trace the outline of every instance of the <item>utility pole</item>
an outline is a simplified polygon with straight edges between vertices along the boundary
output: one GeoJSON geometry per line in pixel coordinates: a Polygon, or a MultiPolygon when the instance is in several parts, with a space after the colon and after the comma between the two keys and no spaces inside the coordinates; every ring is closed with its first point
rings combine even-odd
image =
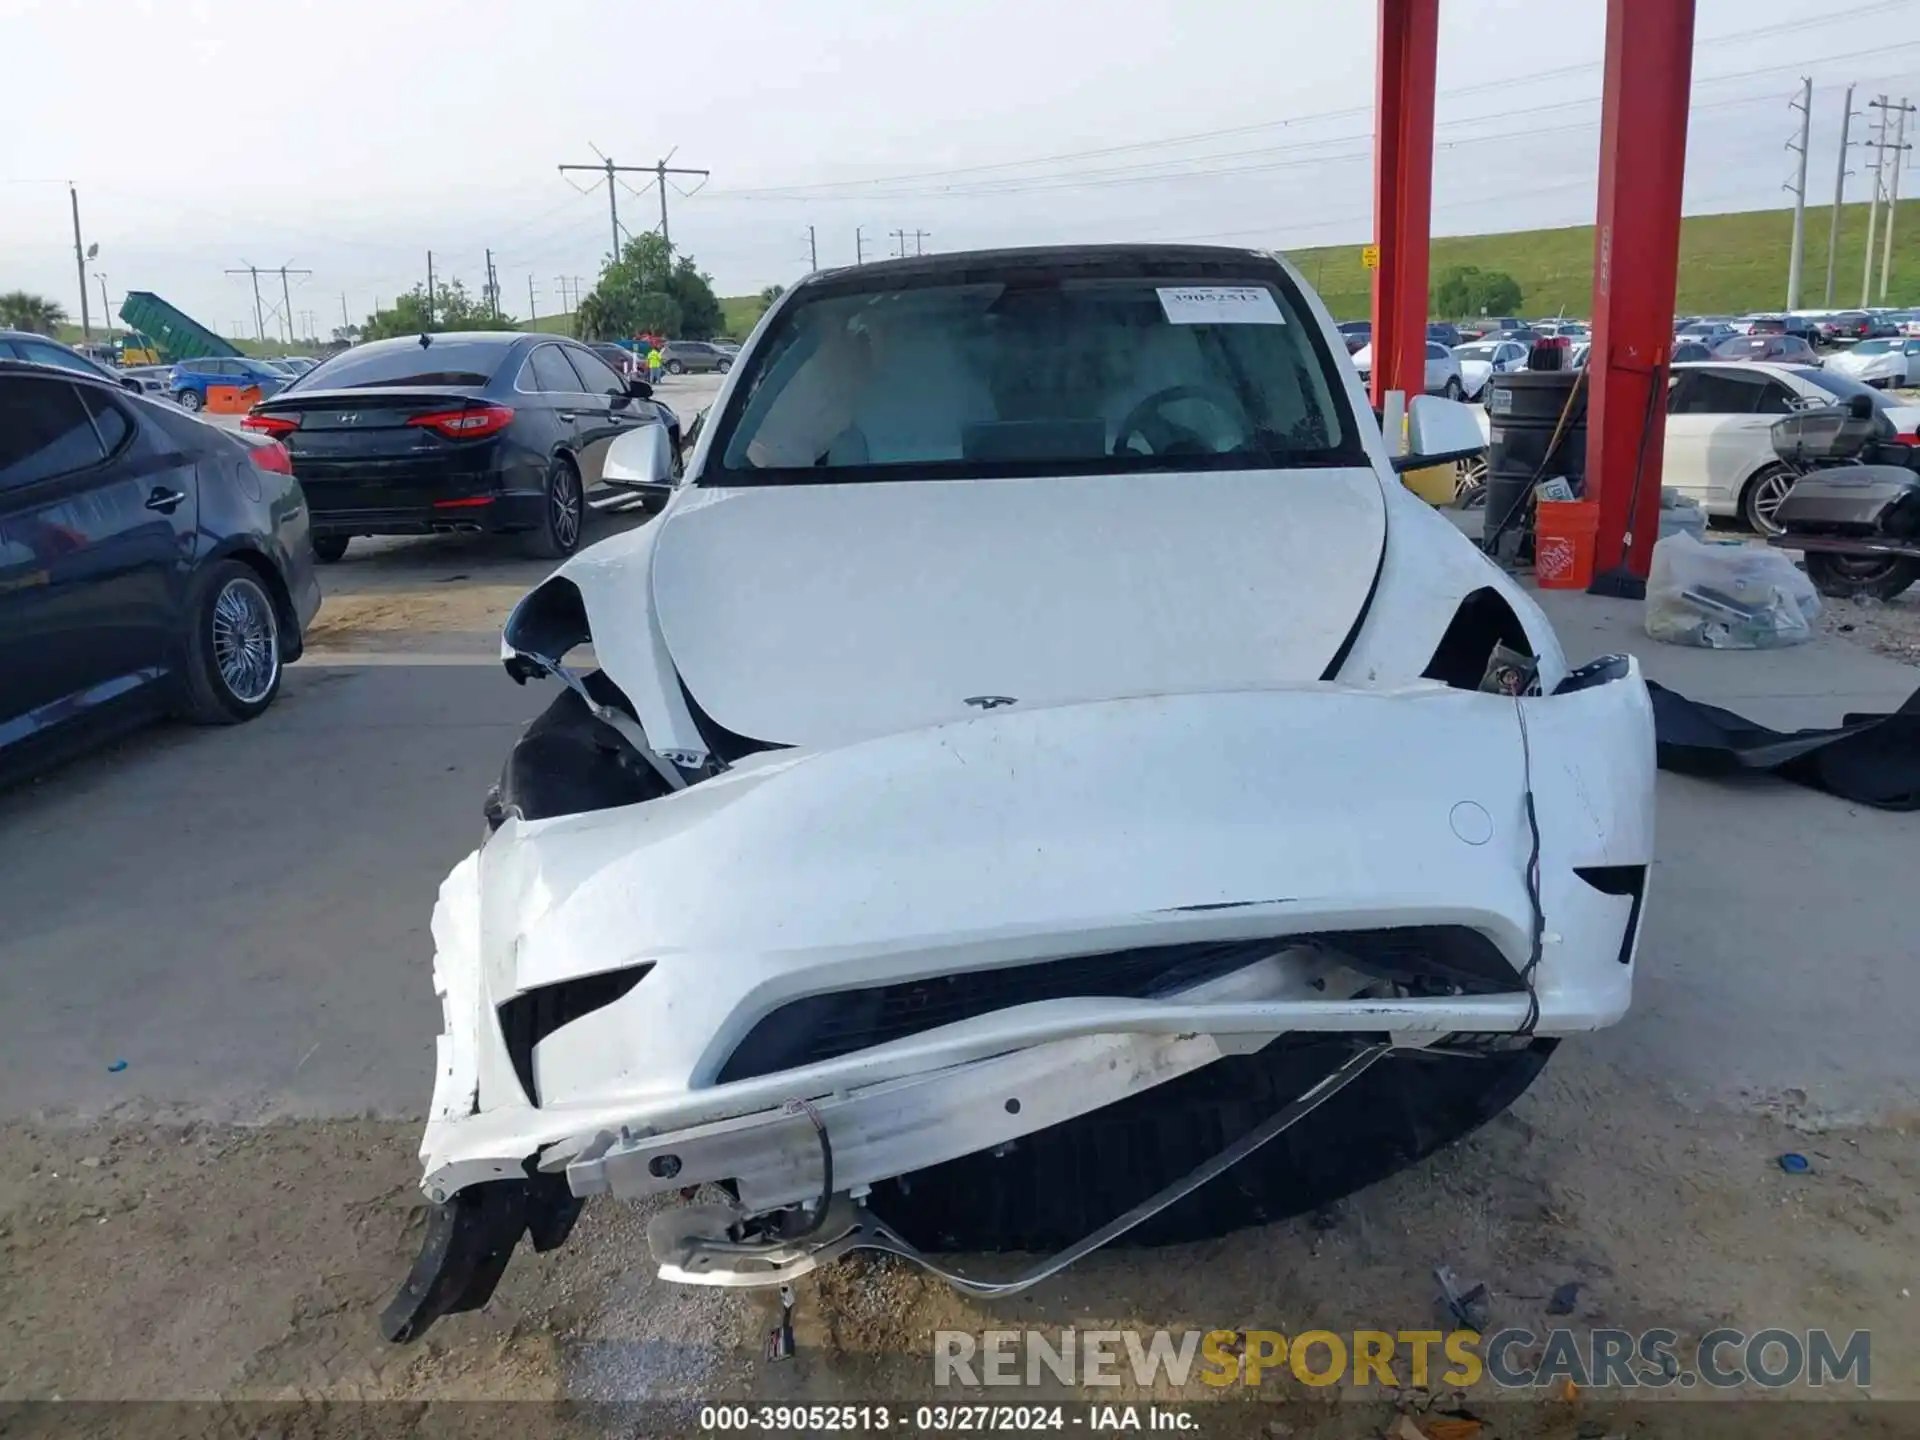
{"type": "Polygon", "coordinates": [[[1798,151],[1796,181],[1789,188],[1795,198],[1787,291],[1787,308],[1790,312],[1800,308],[1802,275],[1804,255],[1807,172],[1810,135],[1812,82],[1810,77],[1804,77],[1801,98],[1789,106],[1801,110],[1801,123],[1797,144],[1789,141],[1787,149],[1798,151]]]}
{"type": "Polygon", "coordinates": [[[435,315],[435,284],[432,253],[430,249],[426,254],[427,266],[426,299],[427,303],[427,323],[429,330],[433,327],[435,315]]]}
{"type": "Polygon", "coordinates": [[[657,162],[655,168],[660,198],[660,225],[662,238],[666,245],[667,257],[670,264],[672,257],[672,248],[668,223],[667,192],[668,187],[667,176],[671,174],[681,174],[696,175],[704,179],[710,175],[710,171],[703,169],[670,167],[667,162],[671,159],[673,151],[657,162]]]}
{"type": "Polygon", "coordinates": [[[564,316],[571,314],[571,308],[568,303],[567,276],[556,276],[556,284],[560,292],[560,314],[564,316]]]}
{"type": "Polygon", "coordinates": [[[862,227],[856,227],[856,265],[864,264],[864,245],[862,227]]]}
{"type": "MultiPolygon", "coordinates": [[[[292,343],[295,338],[292,333],[295,327],[293,314],[291,310],[290,293],[288,285],[288,268],[283,265],[280,269],[283,288],[283,312],[288,332],[288,342],[292,343]]],[[[310,274],[310,271],[301,271],[302,274],[310,274]]]]}
{"type": "Polygon", "coordinates": [[[915,255],[918,256],[924,253],[922,247],[923,238],[930,238],[932,233],[917,228],[914,232],[915,242],[915,255]]]}
{"type": "Polygon", "coordinates": [[[529,302],[529,321],[537,317],[537,309],[535,295],[535,282],[531,271],[528,276],[529,302]]]}
{"type": "Polygon", "coordinates": [[[810,256],[810,270],[818,271],[817,241],[814,227],[811,223],[808,228],[810,256]]]}
{"type": "Polygon", "coordinates": [[[1884,169],[1888,97],[1884,93],[1868,105],[1879,112],[1876,128],[1874,174],[1870,193],[1869,222],[1865,252],[1861,305],[1862,309],[1871,302],[1877,215],[1884,169]]]}
{"type": "Polygon", "coordinates": [[[1893,155],[1892,172],[1887,182],[1888,194],[1886,221],[1884,229],[1879,290],[1879,299],[1884,304],[1888,292],[1895,213],[1897,209],[1900,175],[1905,163],[1904,157],[1908,147],[1904,139],[1905,117],[1916,108],[1903,97],[1899,107],[1893,155]]]}
{"type": "Polygon", "coordinates": [[[224,273],[233,274],[248,274],[252,281],[255,302],[257,339],[264,341],[264,321],[258,281],[259,268],[249,264],[240,268],[230,268],[224,273]]]}
{"type": "Polygon", "coordinates": [[[889,232],[896,238],[896,256],[904,259],[906,252],[906,236],[907,232],[903,229],[897,229],[893,232],[889,232]]]}
{"type": "Polygon", "coordinates": [[[621,231],[617,210],[617,176],[622,173],[652,173],[660,190],[661,233],[670,259],[672,251],[668,222],[667,201],[667,175],[684,174],[706,177],[711,173],[706,170],[670,166],[667,161],[672,158],[670,154],[652,166],[620,166],[610,157],[602,156],[599,164],[564,164],[557,167],[561,172],[576,171],[603,172],[608,191],[612,247],[609,260],[617,261],[622,253],[621,231]]]}
{"type": "Polygon", "coordinates": [[[1823,303],[1829,308],[1834,305],[1835,269],[1844,196],[1844,185],[1847,174],[1847,153],[1854,87],[1850,85],[1845,96],[1836,170],[1835,193],[1831,218],[1823,303]]]}
{"type": "Polygon", "coordinates": [[[491,316],[497,321],[500,315],[497,281],[490,247],[486,252],[486,294],[491,316]]]}
{"type": "Polygon", "coordinates": [[[77,189],[70,180],[69,185],[74,234],[74,244],[80,293],[83,336],[83,343],[91,343],[91,333],[86,266],[90,254],[83,248],[77,198],[77,189]]]}
{"type": "MultiPolygon", "coordinates": [[[[341,299],[342,328],[343,332],[350,330],[351,326],[345,293],[341,292],[340,301],[341,299]]],[[[343,339],[348,338],[343,334],[343,339]]]]}
{"type": "Polygon", "coordinates": [[[112,333],[112,314],[107,284],[107,276],[101,272],[94,272],[96,278],[99,282],[101,290],[103,324],[107,341],[111,343],[112,333]]]}

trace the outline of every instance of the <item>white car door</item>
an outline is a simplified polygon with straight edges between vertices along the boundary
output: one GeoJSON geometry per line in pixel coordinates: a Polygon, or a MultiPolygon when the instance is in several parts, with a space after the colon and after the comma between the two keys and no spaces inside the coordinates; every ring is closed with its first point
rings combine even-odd
{"type": "Polygon", "coordinates": [[[1663,483],[1698,501],[1710,515],[1734,515],[1743,485],[1753,473],[1774,460],[1769,429],[1784,407],[1761,413],[1771,376],[1747,366],[1691,366],[1675,372],[1665,433],[1663,483]]]}

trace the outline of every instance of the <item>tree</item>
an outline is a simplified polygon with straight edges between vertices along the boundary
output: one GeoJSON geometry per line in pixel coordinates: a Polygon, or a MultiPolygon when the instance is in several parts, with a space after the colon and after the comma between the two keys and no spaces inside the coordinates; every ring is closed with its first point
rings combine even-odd
{"type": "Polygon", "coordinates": [[[757,295],[757,310],[755,319],[766,314],[785,292],[785,286],[776,283],[764,287],[757,295]]]}
{"type": "Polygon", "coordinates": [[[1507,272],[1469,266],[1452,267],[1443,273],[1434,287],[1431,298],[1431,313],[1440,316],[1465,318],[1483,315],[1513,314],[1519,310],[1524,297],[1518,282],[1507,272]]]}
{"type": "Polygon", "coordinates": [[[52,336],[67,319],[67,313],[58,301],[23,291],[14,291],[0,295],[0,326],[52,336]]]}
{"type": "Polygon", "coordinates": [[[622,338],[646,331],[702,340],[720,332],[725,320],[709,279],[690,256],[672,257],[663,238],[652,233],[632,238],[617,258],[603,268],[598,284],[581,302],[576,312],[576,331],[584,338],[622,338]]]}
{"type": "Polygon", "coordinates": [[[470,330],[509,330],[517,328],[517,322],[505,314],[496,318],[484,304],[470,296],[458,278],[435,285],[435,301],[430,319],[425,285],[421,284],[397,298],[392,307],[369,316],[361,332],[362,339],[372,340],[425,333],[470,330]]]}

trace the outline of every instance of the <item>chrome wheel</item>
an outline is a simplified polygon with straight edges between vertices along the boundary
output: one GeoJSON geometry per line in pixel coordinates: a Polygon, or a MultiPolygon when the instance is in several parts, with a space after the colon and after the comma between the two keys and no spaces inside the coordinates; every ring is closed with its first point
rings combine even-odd
{"type": "Polygon", "coordinates": [[[563,552],[570,552],[578,542],[582,516],[582,498],[579,486],[570,467],[558,464],[554,469],[549,489],[549,502],[552,532],[555,542],[563,552]]]}
{"type": "Polygon", "coordinates": [[[1462,510],[1482,508],[1486,500],[1487,461],[1485,456],[1478,456],[1456,463],[1454,506],[1462,510]]]}
{"type": "Polygon", "coordinates": [[[212,648],[217,674],[232,698],[243,705],[259,704],[271,695],[279,675],[280,663],[277,622],[270,599],[255,580],[235,576],[223,586],[212,607],[212,648]]]}
{"type": "Polygon", "coordinates": [[[1781,534],[1782,529],[1775,517],[1780,506],[1791,490],[1797,477],[1783,468],[1759,476],[1749,487],[1746,504],[1746,517],[1752,529],[1763,535],[1781,534]]]}

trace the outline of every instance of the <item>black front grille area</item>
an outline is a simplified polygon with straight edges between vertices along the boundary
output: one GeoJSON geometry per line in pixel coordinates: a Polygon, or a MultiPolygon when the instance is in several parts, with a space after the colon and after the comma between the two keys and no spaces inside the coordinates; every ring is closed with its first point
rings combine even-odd
{"type": "Polygon", "coordinates": [[[540,1102],[533,1076],[533,1050],[537,1044],[562,1026],[615,1002],[630,992],[653,967],[651,962],[528,990],[497,1007],[497,1016],[514,1071],[529,1101],[537,1107],[540,1102]]]}
{"type": "Polygon", "coordinates": [[[1290,945],[1320,941],[1353,957],[1363,970],[1397,980],[1404,973],[1479,993],[1514,988],[1518,976],[1489,939],[1465,927],[1422,927],[1391,930],[1276,937],[1143,948],[918,979],[889,985],[815,995],[791,1001],[763,1017],[728,1057],[717,1083],[746,1079],[823,1061],[1022,1004],[1066,998],[1158,998],[1235,971],[1290,945]]]}

